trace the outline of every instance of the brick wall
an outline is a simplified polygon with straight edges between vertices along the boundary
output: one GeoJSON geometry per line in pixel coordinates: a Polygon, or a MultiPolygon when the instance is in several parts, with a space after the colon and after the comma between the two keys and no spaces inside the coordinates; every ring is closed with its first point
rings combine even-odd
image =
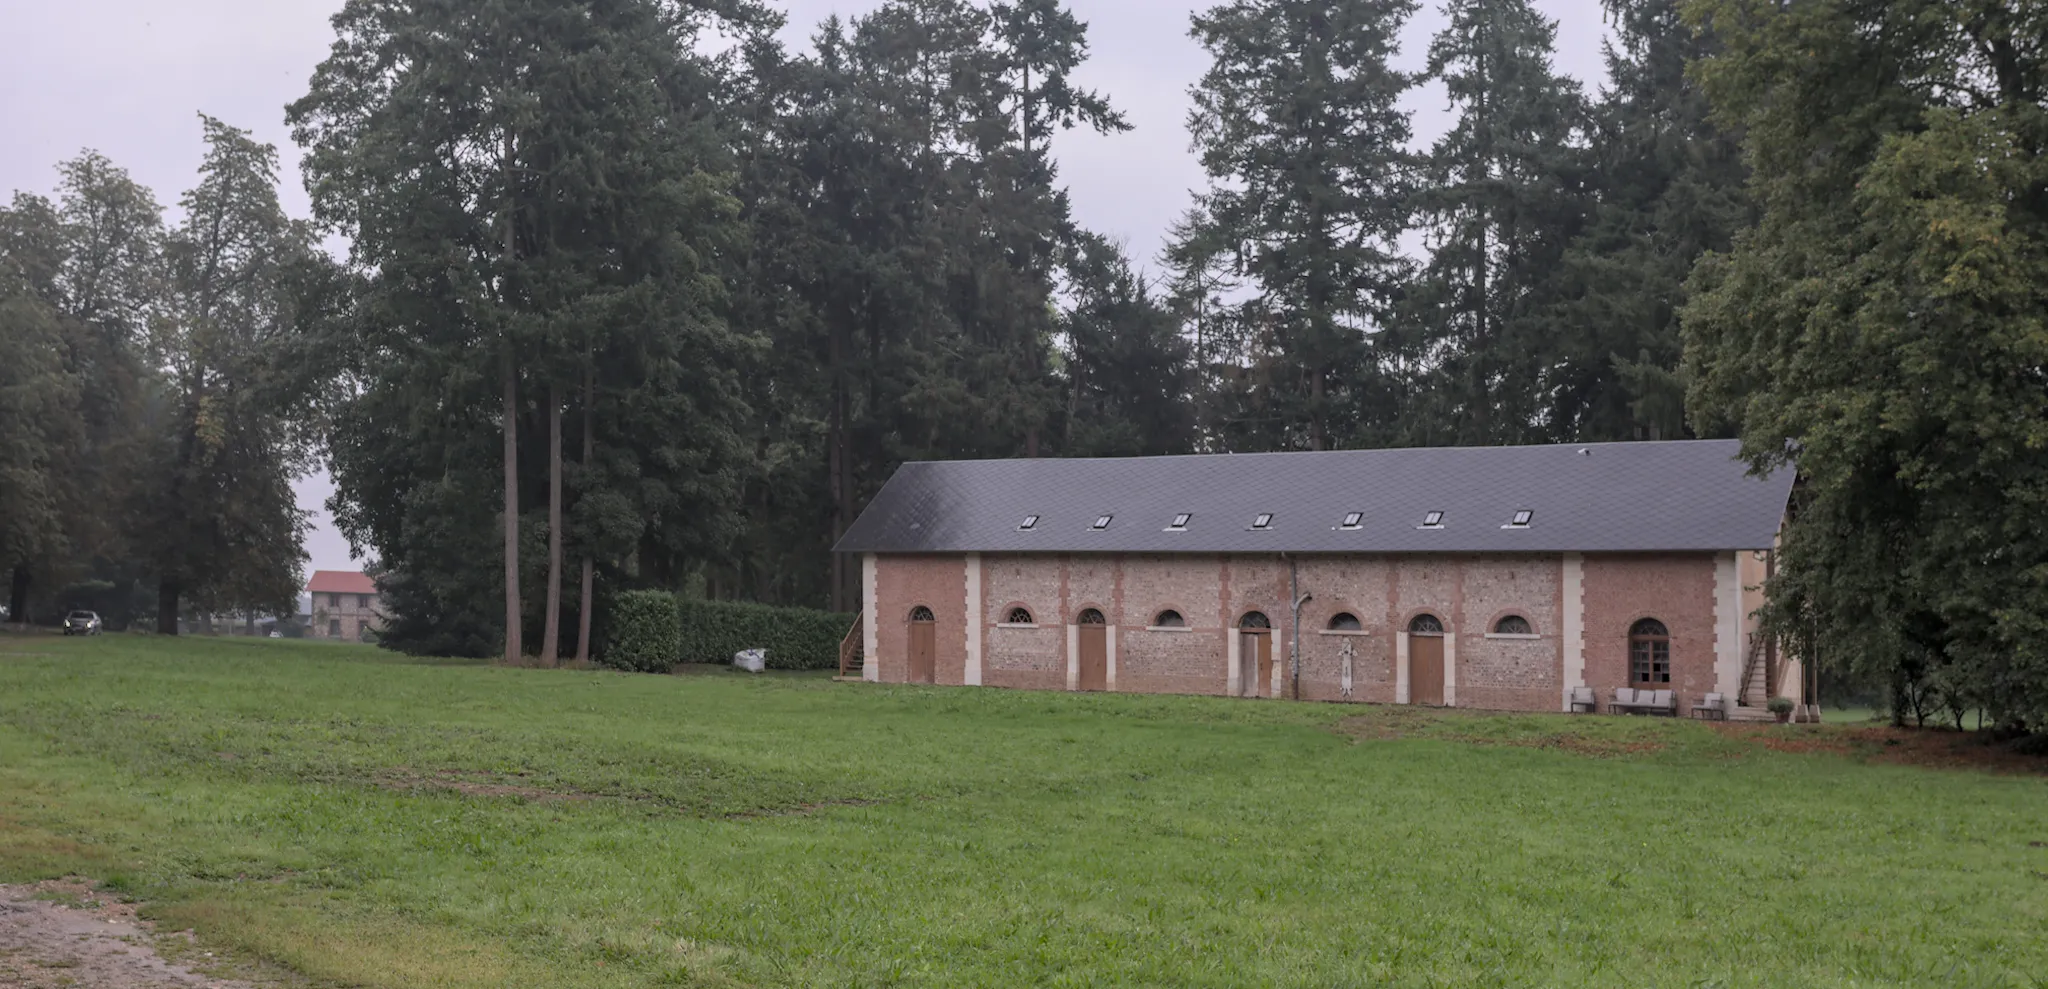
{"type": "Polygon", "coordinates": [[[1053,555],[986,555],[982,556],[984,604],[983,684],[990,686],[1063,690],[1066,686],[1066,660],[1064,591],[1064,559],[1053,555]],[[996,628],[1007,620],[1010,610],[1019,606],[1027,608],[1038,628],[996,628]]]}
{"type": "Polygon", "coordinates": [[[1458,620],[1456,692],[1458,706],[1510,710],[1557,710],[1562,694],[1562,655],[1560,602],[1561,562],[1557,556],[1479,556],[1463,560],[1461,609],[1458,620]],[[1528,620],[1537,639],[1488,638],[1501,618],[1516,614],[1528,620]]]}
{"type": "Polygon", "coordinates": [[[956,685],[964,683],[967,637],[965,560],[960,556],[883,555],[877,559],[876,590],[878,601],[877,656],[878,678],[884,682],[906,682],[908,675],[909,615],[919,605],[932,609],[935,620],[936,683],[956,685]]]}
{"type": "Polygon", "coordinates": [[[1133,555],[1122,560],[1122,626],[1118,631],[1118,691],[1178,693],[1221,693],[1226,673],[1226,655],[1220,558],[1206,555],[1181,556],[1133,555]],[[1188,631],[1147,631],[1162,611],[1179,611],[1187,625],[1188,631]]]}
{"type": "Polygon", "coordinates": [[[1708,554],[1634,555],[1587,555],[1584,559],[1584,609],[1586,684],[1594,689],[1604,711],[1614,688],[1629,686],[1628,634],[1632,625],[1640,618],[1653,617],[1665,624],[1671,635],[1672,685],[1683,712],[1715,688],[1715,556],[1708,554]]]}
{"type": "Polygon", "coordinates": [[[1300,589],[1314,596],[1303,608],[1301,619],[1301,694],[1304,699],[1343,700],[1342,669],[1347,649],[1351,658],[1353,686],[1350,700],[1391,704],[1395,699],[1395,642],[1388,629],[1393,581],[1391,560],[1379,557],[1306,558],[1299,562],[1300,589]],[[1365,632],[1361,636],[1328,632],[1331,619],[1343,612],[1358,618],[1365,632]]]}

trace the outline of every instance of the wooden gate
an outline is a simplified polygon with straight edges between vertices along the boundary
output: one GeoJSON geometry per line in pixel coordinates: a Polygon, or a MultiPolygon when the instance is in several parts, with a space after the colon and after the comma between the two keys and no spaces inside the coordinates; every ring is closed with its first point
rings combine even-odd
{"type": "Polygon", "coordinates": [[[936,624],[934,615],[929,608],[921,606],[913,610],[909,626],[908,682],[926,684],[935,683],[936,655],[936,624]]]}

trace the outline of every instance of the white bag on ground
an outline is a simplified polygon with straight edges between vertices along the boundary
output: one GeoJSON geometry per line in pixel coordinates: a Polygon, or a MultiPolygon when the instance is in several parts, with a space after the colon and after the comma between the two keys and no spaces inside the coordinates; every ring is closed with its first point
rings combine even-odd
{"type": "Polygon", "coordinates": [[[733,665],[735,669],[759,674],[765,670],[766,654],[766,649],[755,648],[743,650],[735,654],[733,658],[733,665]]]}

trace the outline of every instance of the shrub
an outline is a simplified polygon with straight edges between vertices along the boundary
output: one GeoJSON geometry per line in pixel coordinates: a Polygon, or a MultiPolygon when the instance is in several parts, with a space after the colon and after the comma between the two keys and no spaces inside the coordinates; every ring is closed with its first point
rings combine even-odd
{"type": "Polygon", "coordinates": [[[681,624],[679,661],[693,663],[729,663],[735,653],[748,648],[767,648],[767,666],[787,670],[837,668],[839,645],[854,621],[854,616],[810,609],[745,603],[684,599],[677,601],[681,624]]]}
{"type": "Polygon", "coordinates": [[[668,592],[644,590],[621,593],[612,603],[607,646],[599,658],[605,665],[624,670],[657,673],[669,673],[678,660],[682,629],[676,599],[668,592]]]}
{"type": "Polygon", "coordinates": [[[1773,697],[1767,703],[1767,710],[1774,714],[1789,714],[1795,707],[1794,702],[1788,697],[1773,697]]]}

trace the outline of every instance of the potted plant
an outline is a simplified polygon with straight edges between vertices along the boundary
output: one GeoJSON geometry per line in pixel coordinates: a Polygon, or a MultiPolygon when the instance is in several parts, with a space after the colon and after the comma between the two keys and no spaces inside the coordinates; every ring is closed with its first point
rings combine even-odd
{"type": "Polygon", "coordinates": [[[1767,708],[1775,717],[1778,723],[1787,723],[1794,708],[1794,702],[1788,697],[1774,697],[1769,700],[1767,708]]]}

